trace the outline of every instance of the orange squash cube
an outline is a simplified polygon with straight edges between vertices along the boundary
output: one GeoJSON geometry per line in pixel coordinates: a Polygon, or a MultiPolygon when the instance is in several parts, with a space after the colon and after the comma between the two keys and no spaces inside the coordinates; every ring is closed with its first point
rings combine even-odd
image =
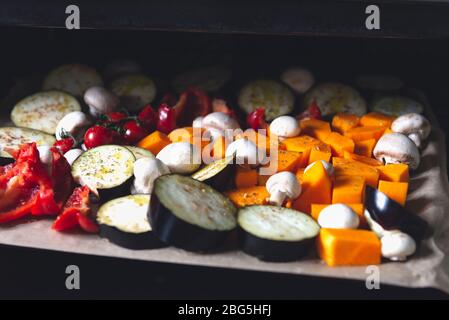
{"type": "Polygon", "coordinates": [[[377,167],[378,171],[379,169],[380,179],[382,180],[394,182],[408,182],[409,180],[409,168],[407,164],[386,164],[388,165],[377,167]]]}
{"type": "Polygon", "coordinates": [[[311,119],[304,119],[300,121],[301,134],[305,134],[314,137],[321,141],[327,137],[327,136],[331,131],[330,125],[328,122],[317,119],[309,118],[311,119]]]}
{"type": "Polygon", "coordinates": [[[350,129],[345,132],[345,136],[349,137],[350,138],[354,141],[361,141],[371,139],[379,140],[379,138],[383,135],[386,128],[385,127],[369,126],[360,126],[362,127],[357,127],[350,129]]]}
{"type": "Polygon", "coordinates": [[[355,161],[363,163],[370,166],[375,167],[383,166],[383,164],[382,162],[378,160],[373,158],[355,154],[354,153],[350,153],[345,151],[344,155],[344,159],[352,161],[355,161]]]}
{"type": "Polygon", "coordinates": [[[372,139],[356,141],[354,141],[355,145],[354,153],[360,155],[368,157],[372,157],[372,153],[377,142],[377,140],[373,138],[372,139]]]}
{"type": "Polygon", "coordinates": [[[252,205],[262,205],[267,203],[267,199],[270,195],[268,191],[266,190],[265,186],[258,186],[254,187],[237,189],[226,192],[226,194],[233,203],[238,207],[242,207],[252,205]]]}
{"type": "Polygon", "coordinates": [[[162,150],[165,146],[172,143],[170,139],[163,133],[158,131],[154,131],[154,132],[147,136],[137,143],[137,146],[145,149],[151,152],[155,155],[157,155],[161,149],[162,150]]]}
{"type": "Polygon", "coordinates": [[[334,186],[332,194],[332,203],[342,203],[346,204],[357,203],[364,203],[365,185],[365,179],[361,176],[337,176],[335,179],[334,186]]]}
{"type": "Polygon", "coordinates": [[[258,175],[257,170],[238,166],[236,170],[235,179],[235,185],[237,189],[242,188],[255,187],[258,183],[258,175]]]}
{"type": "Polygon", "coordinates": [[[403,206],[405,205],[407,197],[408,187],[408,183],[406,182],[392,182],[388,181],[380,180],[378,190],[385,194],[386,195],[391,199],[397,202],[403,206]]]}
{"type": "Polygon", "coordinates": [[[382,113],[376,112],[370,112],[361,117],[360,122],[361,126],[373,126],[389,128],[390,127],[392,122],[394,121],[395,117],[390,116],[382,113]]]}
{"type": "Polygon", "coordinates": [[[332,122],[332,128],[339,133],[342,134],[348,130],[358,126],[359,124],[359,117],[355,115],[351,114],[343,113],[338,113],[333,117],[332,122]]]}
{"type": "Polygon", "coordinates": [[[332,154],[332,152],[330,146],[324,143],[323,143],[315,145],[311,148],[310,155],[308,160],[308,164],[312,163],[318,160],[323,160],[329,162],[331,158],[332,154]]]}
{"type": "Polygon", "coordinates": [[[336,132],[331,132],[327,137],[324,142],[328,144],[331,148],[333,156],[337,156],[341,157],[344,155],[344,151],[353,152],[355,147],[354,141],[352,139],[342,135],[336,132]]]}
{"type": "Polygon", "coordinates": [[[359,176],[365,178],[366,184],[371,186],[377,188],[378,183],[379,179],[379,172],[376,168],[357,161],[353,161],[345,159],[333,159],[334,171],[336,177],[343,176],[359,176]]]}

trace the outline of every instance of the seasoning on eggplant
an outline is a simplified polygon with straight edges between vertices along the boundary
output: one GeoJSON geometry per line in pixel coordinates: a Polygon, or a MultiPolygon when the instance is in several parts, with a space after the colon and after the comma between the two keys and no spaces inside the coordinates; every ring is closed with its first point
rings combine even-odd
{"type": "Polygon", "coordinates": [[[59,121],[67,114],[74,111],[80,111],[81,107],[76,98],[67,93],[60,91],[47,91],[45,92],[40,92],[29,96],[19,101],[14,107],[11,113],[11,119],[14,124],[19,127],[23,127],[42,131],[49,134],[54,135],[59,121]]]}
{"type": "Polygon", "coordinates": [[[318,235],[320,228],[313,218],[301,212],[291,209],[275,206],[258,205],[245,207],[240,209],[238,215],[238,220],[239,242],[243,251],[260,259],[266,261],[280,262],[293,261],[299,259],[305,255],[313,243],[313,239],[318,235]]]}
{"type": "Polygon", "coordinates": [[[232,188],[235,167],[233,163],[234,156],[230,156],[214,161],[192,175],[192,178],[203,182],[220,191],[232,188]]]}
{"type": "Polygon", "coordinates": [[[422,113],[424,109],[423,105],[419,102],[410,98],[401,96],[385,96],[374,100],[371,106],[370,110],[394,116],[399,116],[410,113],[422,113]]]}
{"type": "Polygon", "coordinates": [[[0,130],[0,156],[6,158],[12,158],[12,155],[3,150],[6,148],[19,150],[20,145],[27,143],[35,142],[37,146],[41,146],[45,145],[52,146],[56,140],[54,136],[41,131],[26,128],[12,127],[2,127],[0,130]]]}
{"type": "Polygon", "coordinates": [[[384,230],[393,230],[397,229],[411,236],[418,244],[424,236],[428,226],[427,222],[398,203],[388,197],[383,193],[367,185],[365,195],[365,205],[371,219],[380,225],[384,230]]]}
{"type": "Polygon", "coordinates": [[[173,174],[160,176],[155,182],[148,214],[150,223],[156,236],[165,243],[190,251],[207,251],[219,246],[236,227],[236,217],[237,209],[228,198],[208,185],[190,177],[173,174]]]}
{"type": "Polygon", "coordinates": [[[113,243],[126,248],[133,249],[150,249],[160,247],[163,245],[152,233],[151,227],[148,221],[147,214],[150,199],[149,195],[138,194],[121,197],[111,200],[102,205],[99,209],[97,215],[97,221],[100,227],[100,235],[113,243]]]}
{"type": "Polygon", "coordinates": [[[92,191],[97,190],[101,199],[114,198],[118,196],[128,194],[133,175],[133,165],[135,161],[135,157],[131,151],[123,146],[113,145],[103,145],[89,150],[85,152],[75,160],[72,166],[72,174],[75,180],[82,185],[88,185],[92,191]]]}
{"type": "Polygon", "coordinates": [[[132,152],[136,159],[137,160],[141,158],[147,158],[154,159],[155,157],[152,152],[142,148],[134,146],[124,146],[132,152]]]}

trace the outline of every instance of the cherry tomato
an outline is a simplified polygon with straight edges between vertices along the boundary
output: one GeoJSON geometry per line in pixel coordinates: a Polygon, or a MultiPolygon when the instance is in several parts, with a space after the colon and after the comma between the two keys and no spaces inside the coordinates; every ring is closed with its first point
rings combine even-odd
{"type": "Polygon", "coordinates": [[[148,132],[145,128],[136,121],[134,120],[128,120],[123,126],[123,131],[124,129],[123,137],[128,144],[135,144],[146,136],[148,132]]]}
{"type": "Polygon", "coordinates": [[[112,130],[109,129],[99,125],[97,125],[90,127],[86,132],[84,138],[84,144],[88,150],[89,149],[103,145],[110,144],[114,143],[114,138],[115,136],[112,130]]]}
{"type": "Polygon", "coordinates": [[[57,141],[52,145],[55,147],[64,154],[65,153],[74,147],[74,142],[73,138],[69,138],[71,137],[67,138],[65,138],[57,141]]]}
{"type": "Polygon", "coordinates": [[[140,111],[137,117],[137,118],[144,127],[149,131],[153,130],[156,126],[158,118],[158,115],[156,111],[149,105],[147,105],[140,111]]]}
{"type": "Polygon", "coordinates": [[[111,112],[107,114],[106,115],[106,116],[110,122],[117,122],[124,119],[125,118],[129,116],[124,112],[122,111],[117,111],[115,112],[111,112]]]}
{"type": "Polygon", "coordinates": [[[176,116],[174,108],[171,108],[168,104],[164,103],[163,103],[159,106],[158,113],[158,117],[157,130],[166,134],[170,133],[170,132],[176,128],[176,116]]]}
{"type": "Polygon", "coordinates": [[[258,108],[252,112],[248,115],[246,120],[247,122],[248,127],[249,127],[255,130],[262,129],[267,129],[268,125],[265,120],[265,109],[263,108],[258,108]]]}

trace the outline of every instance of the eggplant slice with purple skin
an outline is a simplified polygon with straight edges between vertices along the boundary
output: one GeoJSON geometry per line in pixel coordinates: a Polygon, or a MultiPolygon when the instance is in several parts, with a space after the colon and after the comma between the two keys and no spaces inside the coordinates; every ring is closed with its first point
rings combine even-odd
{"type": "Polygon", "coordinates": [[[250,255],[255,256],[261,260],[273,262],[287,262],[297,260],[305,256],[314,242],[315,237],[318,235],[320,228],[313,218],[299,211],[282,207],[265,205],[246,206],[238,211],[238,234],[240,247],[246,253],[250,255]]]}
{"type": "Polygon", "coordinates": [[[418,244],[424,236],[428,227],[427,222],[398,203],[387,196],[383,193],[374,188],[367,186],[365,196],[365,206],[370,215],[371,218],[381,226],[384,230],[393,230],[397,229],[407,234],[409,234],[418,244]]]}
{"type": "Polygon", "coordinates": [[[155,180],[148,213],[148,219],[155,235],[162,241],[167,244],[190,251],[197,251],[202,252],[209,251],[221,245],[236,227],[236,221],[237,209],[228,198],[208,185],[190,177],[173,174],[161,176],[155,180]]]}
{"type": "Polygon", "coordinates": [[[235,171],[234,156],[230,156],[222,159],[217,160],[207,165],[193,174],[191,177],[199,181],[201,181],[209,185],[217,190],[222,191],[233,188],[234,175],[235,171]]]}

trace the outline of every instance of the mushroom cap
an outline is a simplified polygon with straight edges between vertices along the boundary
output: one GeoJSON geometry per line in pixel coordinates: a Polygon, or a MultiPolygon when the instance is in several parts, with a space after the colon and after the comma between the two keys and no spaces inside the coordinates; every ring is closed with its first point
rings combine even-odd
{"type": "Polygon", "coordinates": [[[133,183],[133,188],[132,190],[136,193],[151,193],[153,189],[153,183],[159,176],[170,173],[170,171],[166,165],[160,160],[156,158],[140,158],[134,162],[134,166],[133,171],[135,179],[133,183]]]}
{"type": "Polygon", "coordinates": [[[79,132],[82,131],[92,124],[92,122],[86,114],[81,111],[74,111],[65,115],[58,123],[55,134],[57,140],[64,139],[64,133],[68,133],[72,135],[76,140],[78,135],[79,134],[84,134],[84,132],[79,132]]]}
{"type": "Polygon", "coordinates": [[[287,171],[283,171],[273,175],[268,179],[266,183],[266,187],[267,191],[271,194],[277,191],[282,192],[286,194],[287,198],[294,199],[298,197],[301,193],[302,189],[300,184],[297,179],[295,174],[287,171]]]}
{"type": "Polygon", "coordinates": [[[72,165],[75,160],[82,154],[85,152],[81,149],[77,148],[69,150],[64,154],[64,156],[69,164],[72,165]]]}
{"type": "Polygon", "coordinates": [[[357,214],[347,205],[339,203],[340,204],[333,204],[326,207],[321,211],[318,217],[318,224],[323,228],[348,229],[354,229],[358,228],[360,220],[357,214]]]}
{"type": "Polygon", "coordinates": [[[419,150],[413,141],[405,135],[401,133],[390,133],[382,136],[377,143],[374,149],[373,153],[375,158],[386,163],[401,163],[408,164],[411,169],[415,169],[419,166],[420,158],[419,150]]]}
{"type": "Polygon", "coordinates": [[[256,166],[263,161],[258,158],[263,157],[263,152],[260,151],[254,142],[244,138],[233,141],[226,149],[225,156],[227,157],[231,156],[235,154],[236,164],[246,164],[256,166]]]}
{"type": "Polygon", "coordinates": [[[84,96],[84,100],[87,105],[92,108],[95,109],[96,115],[101,114],[107,113],[113,111],[118,107],[119,101],[118,97],[103,87],[96,86],[90,88],[85,92],[84,96]]]}
{"type": "Polygon", "coordinates": [[[53,158],[52,147],[47,145],[42,145],[37,147],[39,154],[40,161],[45,165],[51,165],[53,160],[53,158]]]}
{"type": "Polygon", "coordinates": [[[236,120],[229,115],[225,113],[221,112],[212,112],[205,116],[202,120],[202,126],[205,128],[213,128],[222,130],[231,129],[238,129],[241,127],[240,126],[236,120]]]}
{"type": "Polygon", "coordinates": [[[195,146],[194,146],[188,142],[176,142],[170,144],[166,146],[157,154],[156,158],[162,161],[168,168],[172,173],[188,174],[193,172],[197,170],[201,164],[201,151],[195,146]]]}
{"type": "Polygon", "coordinates": [[[202,124],[204,117],[200,116],[199,116],[195,118],[192,123],[192,127],[195,128],[200,128],[204,125],[202,124]]]}
{"type": "Polygon", "coordinates": [[[397,230],[394,231],[386,232],[381,239],[381,246],[382,256],[389,259],[393,260],[402,261],[406,259],[406,257],[412,255],[416,250],[416,244],[413,238],[409,236],[409,235],[397,230]]]}
{"type": "Polygon", "coordinates": [[[271,123],[269,128],[271,133],[277,136],[282,137],[292,137],[296,136],[300,134],[300,129],[298,121],[294,117],[288,116],[282,116],[275,118],[271,123]]]}
{"type": "Polygon", "coordinates": [[[313,74],[308,70],[301,68],[297,67],[293,67],[286,70],[281,74],[281,80],[285,83],[297,93],[302,94],[309,90],[313,85],[315,81],[313,74]]]}
{"type": "Polygon", "coordinates": [[[425,140],[429,135],[431,130],[431,126],[429,121],[425,117],[420,114],[416,113],[410,113],[397,117],[392,123],[391,127],[392,131],[405,134],[405,135],[409,135],[413,133],[417,134],[421,140],[425,140]]]}
{"type": "Polygon", "coordinates": [[[304,169],[304,173],[309,169],[318,161],[320,161],[323,165],[323,166],[326,171],[328,176],[329,176],[333,175],[334,171],[334,168],[332,164],[331,163],[324,160],[317,160],[310,164],[304,169]]]}

